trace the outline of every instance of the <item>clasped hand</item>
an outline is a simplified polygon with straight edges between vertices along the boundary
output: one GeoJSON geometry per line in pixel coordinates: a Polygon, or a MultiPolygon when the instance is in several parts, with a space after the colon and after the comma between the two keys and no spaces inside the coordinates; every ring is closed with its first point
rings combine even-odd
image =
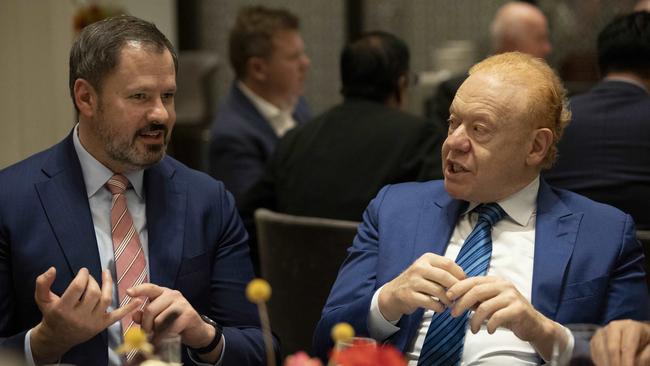
{"type": "Polygon", "coordinates": [[[483,323],[487,322],[487,332],[492,335],[500,326],[509,329],[522,340],[530,342],[544,359],[549,359],[555,337],[561,337],[564,345],[567,341],[566,336],[560,325],[545,317],[535,309],[532,305],[515,287],[511,282],[495,277],[480,276],[467,278],[462,268],[448,258],[431,253],[425,253],[397,277],[383,287],[378,297],[380,313],[389,321],[396,321],[403,315],[411,314],[420,307],[440,313],[450,306],[452,317],[458,317],[468,310],[475,310],[469,322],[471,332],[477,333],[483,323]]]}

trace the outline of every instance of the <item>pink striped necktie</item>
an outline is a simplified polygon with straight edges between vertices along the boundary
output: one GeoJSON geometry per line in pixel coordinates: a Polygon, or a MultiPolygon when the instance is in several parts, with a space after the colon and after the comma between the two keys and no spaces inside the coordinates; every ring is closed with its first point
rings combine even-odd
{"type": "MultiPolygon", "coordinates": [[[[111,227],[118,291],[119,307],[126,306],[132,298],[125,293],[127,289],[149,281],[145,259],[138,232],[135,228],[132,217],[128,210],[125,192],[129,184],[127,178],[120,174],[116,174],[106,182],[106,187],[112,194],[111,217],[111,227]]],[[[133,325],[132,316],[130,314],[121,319],[123,334],[133,325]]]]}

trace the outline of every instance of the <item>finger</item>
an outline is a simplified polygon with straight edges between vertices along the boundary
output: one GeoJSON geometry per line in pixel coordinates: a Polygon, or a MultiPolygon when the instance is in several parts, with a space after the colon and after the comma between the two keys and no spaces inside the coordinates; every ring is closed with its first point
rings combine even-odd
{"type": "Polygon", "coordinates": [[[153,328],[153,332],[154,336],[163,336],[167,334],[179,334],[183,332],[187,325],[182,323],[184,322],[181,320],[182,309],[178,309],[177,306],[170,306],[164,310],[155,318],[153,328]]]}
{"type": "Polygon", "coordinates": [[[93,309],[95,308],[101,297],[101,290],[98,284],[94,278],[89,273],[86,289],[83,294],[79,302],[76,306],[78,309],[88,313],[92,313],[93,309]]]}
{"type": "Polygon", "coordinates": [[[432,266],[443,269],[446,272],[450,274],[457,280],[462,280],[466,278],[466,275],[461,267],[452,260],[448,258],[431,253],[427,253],[425,258],[427,259],[432,266]]]}
{"type": "Polygon", "coordinates": [[[106,319],[105,326],[107,326],[121,320],[123,318],[127,315],[135,311],[142,305],[143,301],[140,299],[135,298],[130,301],[127,305],[118,308],[109,313],[106,313],[105,316],[106,319]]]}
{"type": "Polygon", "coordinates": [[[604,328],[597,331],[590,341],[590,351],[592,359],[595,364],[600,366],[609,364],[607,357],[606,349],[606,345],[604,341],[604,334],[605,330],[604,328]]]}
{"type": "Polygon", "coordinates": [[[141,310],[137,310],[132,313],[132,319],[135,323],[140,325],[142,321],[143,311],[141,310]]]}
{"type": "Polygon", "coordinates": [[[621,365],[626,366],[634,366],[640,339],[641,336],[639,328],[634,327],[634,325],[632,325],[625,330],[621,332],[621,342],[620,359],[621,365]]]}
{"type": "Polygon", "coordinates": [[[451,301],[455,301],[477,285],[481,283],[486,281],[487,277],[481,276],[477,277],[472,277],[462,280],[451,286],[447,290],[447,296],[451,301]]]}
{"type": "Polygon", "coordinates": [[[156,298],[146,305],[143,310],[143,314],[141,324],[142,328],[147,332],[152,332],[154,328],[154,322],[158,316],[162,312],[173,304],[172,296],[167,296],[163,295],[156,298]]]}
{"type": "Polygon", "coordinates": [[[480,329],[483,324],[490,319],[495,312],[503,308],[507,307],[508,304],[506,300],[496,297],[483,302],[478,306],[474,312],[470,321],[470,328],[472,333],[476,334],[480,329]]]}
{"type": "Polygon", "coordinates": [[[445,288],[434,282],[421,278],[416,280],[413,287],[414,291],[416,291],[426,295],[432,296],[438,299],[438,301],[442,303],[446,306],[450,306],[452,302],[447,298],[445,288]]]}
{"type": "Polygon", "coordinates": [[[637,365],[650,365],[650,345],[646,345],[646,347],[641,351],[636,360],[637,360],[636,366],[637,365]]]}
{"type": "MultiPolygon", "coordinates": [[[[471,282],[475,285],[469,289],[461,296],[457,298],[450,297],[450,300],[455,301],[454,305],[452,307],[451,315],[455,318],[464,312],[478,306],[482,303],[499,295],[500,293],[499,288],[490,284],[485,281],[476,280],[471,282]]],[[[451,289],[447,291],[448,296],[453,290],[451,289]]]]}
{"type": "Polygon", "coordinates": [[[93,311],[94,312],[99,312],[104,313],[111,304],[113,295],[113,283],[111,274],[109,269],[102,271],[102,275],[101,296],[99,301],[93,311]]]}
{"type": "Polygon", "coordinates": [[[61,301],[63,305],[72,308],[77,305],[86,289],[88,283],[89,277],[89,271],[85,268],[81,268],[61,297],[61,301]]]}
{"type": "Polygon", "coordinates": [[[427,294],[421,293],[414,293],[414,298],[419,307],[434,311],[434,312],[439,313],[444,312],[446,308],[445,304],[444,304],[434,297],[427,294]]]}
{"type": "Polygon", "coordinates": [[[621,329],[617,326],[613,327],[609,327],[604,335],[605,347],[607,353],[608,365],[615,366],[621,365],[620,353],[621,347],[621,329]]]}
{"type": "Polygon", "coordinates": [[[431,282],[436,283],[446,289],[450,287],[459,282],[457,278],[449,272],[442,268],[434,267],[430,267],[423,270],[422,277],[431,282]]]}
{"type": "Polygon", "coordinates": [[[150,283],[144,283],[137,286],[127,289],[127,294],[132,297],[139,297],[143,296],[148,298],[152,301],[158,297],[164,292],[164,288],[150,283]]]}
{"type": "Polygon", "coordinates": [[[35,285],[35,300],[37,304],[45,304],[50,303],[57,300],[58,296],[51,291],[51,287],[56,277],[56,267],[50,267],[49,269],[37,277],[35,285]]]}

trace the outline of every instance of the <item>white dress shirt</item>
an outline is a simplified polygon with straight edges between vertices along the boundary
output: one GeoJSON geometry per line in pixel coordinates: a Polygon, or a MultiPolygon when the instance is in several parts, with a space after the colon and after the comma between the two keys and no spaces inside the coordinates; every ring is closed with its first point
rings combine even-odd
{"type": "MultiPolygon", "coordinates": [[[[492,232],[493,248],[487,274],[509,280],[530,303],[532,290],[532,280],[534,257],[536,210],[536,200],[539,187],[539,176],[524,188],[498,203],[508,215],[494,225],[492,232]]],[[[505,328],[498,328],[494,334],[490,335],[485,322],[478,333],[474,334],[468,329],[465,336],[461,365],[539,365],[539,357],[530,343],[521,340],[511,331],[505,328]]],[[[478,204],[472,202],[458,220],[444,255],[447,258],[455,260],[465,240],[472,231],[478,220],[478,214],[472,211],[478,204]]],[[[378,298],[380,288],[373,296],[368,322],[370,335],[376,339],[383,340],[398,331],[397,322],[388,322],[379,311],[378,298]]],[[[413,343],[408,346],[406,354],[410,366],[416,366],[434,311],[426,310],[424,314],[413,343]]],[[[571,354],[573,347],[573,339],[567,328],[570,340],[569,345],[563,354],[563,358],[571,354]]]]}
{"type": "Polygon", "coordinates": [[[296,122],[292,115],[294,108],[286,109],[281,109],[270,103],[256,94],[242,82],[237,82],[237,86],[247,98],[248,97],[255,107],[266,120],[267,120],[278,137],[282,137],[287,131],[296,126],[296,122]]]}
{"type": "MultiPolygon", "coordinates": [[[[107,311],[113,311],[118,305],[118,295],[116,273],[114,263],[114,254],[111,230],[111,210],[112,194],[105,186],[106,182],[114,175],[112,171],[94,158],[82,145],[78,136],[78,123],[73,130],[73,141],[75,150],[79,159],[90,207],[102,270],[110,269],[113,281],[113,300],[107,311]]],[[[131,186],[125,192],[128,210],[132,217],[134,226],[138,233],[143,251],[148,272],[148,233],[146,223],[146,209],[143,182],[144,170],[124,174],[131,186]]],[[[121,366],[121,356],[114,351],[123,341],[122,328],[119,320],[107,328],[108,338],[108,366],[121,366]]],[[[25,345],[26,357],[29,366],[35,365],[31,352],[30,331],[25,336],[25,345]]],[[[101,278],[95,280],[99,283],[101,278]]]]}

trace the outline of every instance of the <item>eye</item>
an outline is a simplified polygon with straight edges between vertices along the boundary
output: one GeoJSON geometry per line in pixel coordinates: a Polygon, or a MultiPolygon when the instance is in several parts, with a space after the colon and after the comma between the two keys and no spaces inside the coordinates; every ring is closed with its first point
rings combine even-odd
{"type": "Polygon", "coordinates": [[[174,98],[175,94],[172,92],[167,92],[169,93],[164,93],[162,97],[162,98],[166,100],[170,100],[174,98]]]}
{"type": "Polygon", "coordinates": [[[130,96],[131,99],[140,100],[145,100],[146,98],[146,94],[144,93],[136,93],[130,96]]]}

